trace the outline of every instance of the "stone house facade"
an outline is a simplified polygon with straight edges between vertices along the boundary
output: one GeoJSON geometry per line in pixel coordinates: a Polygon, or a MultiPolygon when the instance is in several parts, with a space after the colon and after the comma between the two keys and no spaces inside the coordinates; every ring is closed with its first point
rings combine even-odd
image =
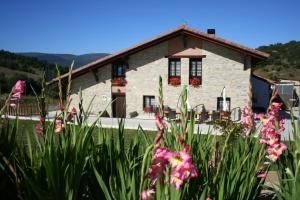
{"type": "MultiPolygon", "coordinates": [[[[78,107],[79,98],[78,94],[81,89],[84,101],[84,106],[86,109],[92,99],[92,113],[97,113],[106,109],[108,113],[111,117],[129,117],[130,113],[135,112],[139,114],[147,112],[154,112],[158,98],[159,76],[163,79],[164,104],[172,110],[176,110],[178,106],[178,100],[184,85],[188,86],[189,96],[189,103],[192,108],[200,104],[204,105],[206,110],[215,110],[220,109],[222,98],[222,91],[225,86],[226,94],[230,109],[237,107],[243,107],[248,99],[248,94],[250,86],[251,66],[255,63],[268,57],[268,54],[252,49],[243,46],[220,38],[211,33],[203,33],[185,26],[181,26],[173,30],[150,40],[101,59],[77,69],[72,72],[72,101],[71,106],[78,107]]],[[[53,79],[49,84],[56,82],[58,79],[53,79]]],[[[67,79],[67,75],[63,75],[61,79],[67,79]]]]}

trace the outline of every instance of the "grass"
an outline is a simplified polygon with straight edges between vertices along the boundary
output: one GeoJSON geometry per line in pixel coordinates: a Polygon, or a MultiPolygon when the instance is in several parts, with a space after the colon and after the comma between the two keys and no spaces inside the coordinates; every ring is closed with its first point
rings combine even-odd
{"type": "MultiPolygon", "coordinates": [[[[156,131],[151,131],[139,129],[125,129],[124,131],[125,145],[127,147],[129,146],[130,142],[134,140],[136,136],[137,136],[140,142],[144,145],[146,145],[144,134],[142,134],[142,130],[150,140],[150,141],[154,141],[156,135],[156,131]]],[[[26,132],[28,132],[32,130],[35,130],[35,127],[38,122],[39,121],[27,120],[19,120],[19,124],[18,137],[20,142],[26,141],[26,132]]],[[[120,131],[116,128],[103,128],[99,127],[93,130],[93,136],[96,140],[98,135],[99,137],[100,131],[103,133],[107,134],[111,134],[114,139],[118,136],[118,131],[120,131]]],[[[224,137],[220,136],[216,136],[216,140],[222,143],[224,139],[224,137]]],[[[204,139],[208,136],[205,134],[197,134],[196,137],[199,137],[204,139]]],[[[45,125],[52,123],[52,122],[47,121],[45,125]]],[[[76,125],[76,129],[80,129],[79,125],[76,125]]],[[[9,121],[14,121],[14,118],[9,121]]]]}
{"type": "MultiPolygon", "coordinates": [[[[124,130],[125,142],[125,146],[128,147],[131,141],[133,141],[136,136],[137,136],[140,141],[144,141],[142,131],[147,134],[148,137],[153,141],[155,137],[156,133],[156,131],[145,131],[140,129],[136,130],[132,129],[126,129],[124,130]]],[[[35,127],[38,122],[39,121],[27,120],[19,120],[19,128],[18,133],[21,143],[24,139],[25,140],[26,135],[26,131],[35,130],[35,127]]],[[[118,129],[114,128],[103,128],[99,127],[95,129],[94,128],[93,134],[94,138],[97,138],[99,131],[109,134],[113,134],[112,135],[113,138],[117,137],[118,133],[118,129]]],[[[76,125],[76,129],[80,129],[79,125],[76,125]]],[[[50,122],[46,122],[46,124],[52,123],[50,122]]],[[[13,119],[9,121],[14,121],[13,119]]]]}
{"type": "Polygon", "coordinates": [[[6,73],[5,74],[8,78],[11,77],[16,74],[23,75],[28,76],[26,77],[32,78],[36,80],[40,78],[42,78],[42,72],[40,71],[35,70],[37,74],[35,74],[28,72],[17,70],[7,68],[3,67],[0,66],[0,72],[6,73]]]}

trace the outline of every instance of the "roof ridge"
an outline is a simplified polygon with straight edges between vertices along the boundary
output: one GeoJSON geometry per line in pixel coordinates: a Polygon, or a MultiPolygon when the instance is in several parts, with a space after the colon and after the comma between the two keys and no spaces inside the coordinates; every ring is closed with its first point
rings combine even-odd
{"type": "MultiPolygon", "coordinates": [[[[238,44],[213,35],[202,32],[196,29],[191,28],[184,24],[179,26],[164,33],[158,35],[152,38],[131,46],[123,49],[112,54],[106,56],[94,61],[80,67],[72,71],[72,79],[76,75],[80,75],[79,73],[85,70],[89,71],[90,70],[97,65],[101,63],[104,65],[108,62],[112,62],[114,58],[118,58],[125,55],[122,54],[127,54],[134,53],[140,49],[146,48],[153,44],[161,42],[167,39],[179,31],[185,31],[190,34],[196,36],[201,36],[200,39],[207,39],[207,41],[214,42],[220,45],[226,46],[228,48],[232,48],[240,51],[249,52],[247,53],[253,56],[256,55],[259,59],[266,58],[270,55],[269,54],[238,44]]],[[[50,84],[58,81],[58,78],[54,78],[46,84],[50,84]]],[[[67,73],[59,77],[62,79],[68,78],[68,73],[67,73]]]]}

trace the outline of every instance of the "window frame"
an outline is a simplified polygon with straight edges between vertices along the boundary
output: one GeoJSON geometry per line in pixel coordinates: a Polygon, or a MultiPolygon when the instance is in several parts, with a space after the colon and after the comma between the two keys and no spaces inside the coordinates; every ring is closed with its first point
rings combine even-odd
{"type": "Polygon", "coordinates": [[[199,77],[202,78],[202,58],[190,58],[189,61],[189,78],[195,77],[199,77]],[[197,63],[196,66],[195,71],[196,75],[192,75],[192,63],[194,62],[198,62],[199,60],[201,64],[200,69],[200,70],[198,68],[197,63]],[[200,71],[200,75],[198,75],[198,70],[199,72],[200,71]]]}
{"type": "Polygon", "coordinates": [[[171,77],[181,77],[181,59],[179,58],[169,58],[168,61],[168,75],[169,79],[171,77]],[[174,69],[170,68],[172,67],[172,63],[175,62],[175,65],[174,69]],[[179,61],[179,70],[177,70],[177,64],[179,61]],[[174,71],[174,75],[171,75],[172,70],[175,70],[174,71]],[[178,75],[177,73],[178,71],[178,75]]]}
{"type": "Polygon", "coordinates": [[[113,66],[112,74],[112,78],[125,78],[126,76],[126,69],[127,65],[123,62],[116,62],[118,63],[114,63],[113,66]],[[121,71],[122,69],[122,73],[120,76],[118,72],[120,66],[121,69],[122,67],[121,71]]]}
{"type": "Polygon", "coordinates": [[[155,97],[154,95],[143,95],[143,110],[146,108],[150,107],[151,108],[151,112],[153,112],[156,106],[156,102],[155,97]],[[146,105],[146,99],[149,98],[149,105],[146,105]],[[152,104],[153,101],[154,103],[154,105],[150,105],[152,104]]]}

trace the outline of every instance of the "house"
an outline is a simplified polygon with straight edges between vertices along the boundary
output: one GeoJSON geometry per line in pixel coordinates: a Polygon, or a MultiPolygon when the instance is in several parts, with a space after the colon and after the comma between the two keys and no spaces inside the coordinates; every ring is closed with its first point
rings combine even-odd
{"type": "MultiPolygon", "coordinates": [[[[248,92],[250,85],[251,68],[254,63],[266,59],[269,55],[266,53],[217,37],[214,29],[208,29],[207,33],[202,32],[185,26],[179,26],[173,30],[114,54],[105,57],[74,70],[72,73],[72,87],[71,91],[72,101],[71,106],[78,107],[79,98],[78,94],[81,87],[84,100],[84,106],[86,109],[90,101],[93,97],[92,108],[92,112],[95,113],[104,110],[109,103],[114,100],[112,104],[107,107],[108,114],[113,117],[129,117],[129,114],[135,112],[141,114],[154,111],[158,101],[159,75],[163,80],[164,104],[174,111],[178,106],[178,100],[184,85],[187,85],[189,89],[189,104],[194,107],[200,104],[204,105],[206,110],[213,110],[222,109],[223,102],[222,91],[225,86],[226,90],[226,100],[230,109],[238,107],[243,107],[248,99],[248,92]]],[[[68,74],[60,76],[62,80],[67,80],[68,74]]],[[[58,81],[57,78],[50,81],[48,85],[58,81]]]]}
{"type": "Polygon", "coordinates": [[[271,80],[267,79],[258,75],[252,74],[251,78],[252,94],[252,105],[254,112],[266,112],[269,106],[269,105],[275,84],[276,83],[271,80]]]}
{"type": "Polygon", "coordinates": [[[300,83],[299,81],[291,80],[280,80],[280,82],[276,83],[275,89],[276,88],[278,92],[280,97],[285,105],[286,108],[294,107],[298,107],[299,105],[299,99],[300,87],[300,83]]]}

